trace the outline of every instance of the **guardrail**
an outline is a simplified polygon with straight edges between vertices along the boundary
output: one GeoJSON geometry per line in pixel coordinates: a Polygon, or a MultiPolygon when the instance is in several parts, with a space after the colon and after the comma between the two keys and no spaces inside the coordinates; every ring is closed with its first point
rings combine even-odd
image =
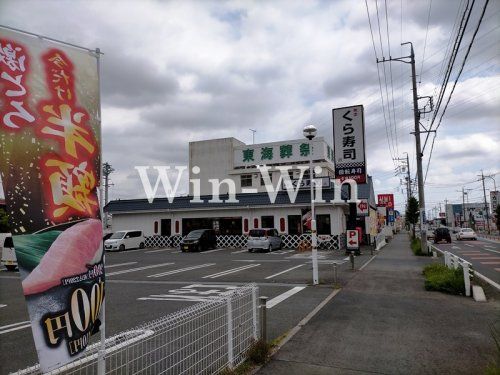
{"type": "MultiPolygon", "coordinates": [[[[500,284],[497,283],[490,279],[484,275],[474,270],[473,272],[473,276],[474,276],[481,279],[485,282],[489,284],[498,290],[500,290],[500,284]]],[[[443,251],[438,248],[429,242],[428,243],[428,247],[435,250],[435,251],[440,253],[444,255],[445,251],[443,251]]]]}
{"type": "MultiPolygon", "coordinates": [[[[225,293],[209,301],[200,303],[106,339],[105,374],[217,374],[225,369],[238,366],[245,358],[245,354],[254,340],[258,340],[258,287],[253,283],[225,293]]],[[[83,357],[46,374],[98,374],[98,354],[100,342],[88,347],[83,357]]],[[[15,374],[41,374],[39,364],[19,371],[15,374]]]]}

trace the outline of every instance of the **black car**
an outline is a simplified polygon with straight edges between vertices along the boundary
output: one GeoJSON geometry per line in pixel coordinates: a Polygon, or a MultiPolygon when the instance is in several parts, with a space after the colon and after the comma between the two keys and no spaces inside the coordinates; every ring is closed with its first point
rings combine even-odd
{"type": "Polygon", "coordinates": [[[434,243],[437,243],[441,241],[446,241],[447,243],[451,243],[451,236],[450,232],[448,228],[438,228],[435,230],[434,243]]]}
{"type": "Polygon", "coordinates": [[[201,251],[209,249],[215,249],[217,245],[216,235],[214,229],[200,229],[191,231],[188,235],[184,237],[180,243],[180,250],[183,252],[197,251],[201,251]]]}

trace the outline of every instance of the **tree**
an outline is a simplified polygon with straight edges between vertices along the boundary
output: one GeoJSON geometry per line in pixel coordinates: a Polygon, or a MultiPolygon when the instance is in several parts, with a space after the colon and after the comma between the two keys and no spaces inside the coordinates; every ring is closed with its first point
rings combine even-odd
{"type": "Polygon", "coordinates": [[[10,227],[8,223],[8,216],[5,210],[4,209],[0,209],[0,233],[10,233],[10,227]]]}
{"type": "Polygon", "coordinates": [[[418,222],[419,218],[419,203],[417,199],[415,197],[411,196],[408,201],[407,207],[405,215],[405,219],[407,224],[411,225],[412,231],[412,238],[415,238],[415,224],[418,222]]]}
{"type": "Polygon", "coordinates": [[[500,231],[500,205],[497,205],[495,209],[495,213],[497,229],[500,231]]]}

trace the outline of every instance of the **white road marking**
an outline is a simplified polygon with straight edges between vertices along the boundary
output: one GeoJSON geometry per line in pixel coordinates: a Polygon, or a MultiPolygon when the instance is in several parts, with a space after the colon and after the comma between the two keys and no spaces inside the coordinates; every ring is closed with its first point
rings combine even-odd
{"type": "Polygon", "coordinates": [[[152,265],[129,269],[117,271],[105,274],[107,275],[105,276],[109,276],[127,273],[139,271],[147,269],[160,267],[175,264],[171,262],[169,263],[165,263],[152,265]]]}
{"type": "Polygon", "coordinates": [[[202,277],[203,278],[216,278],[235,273],[248,269],[260,266],[260,264],[252,264],[244,266],[243,266],[231,269],[217,273],[209,275],[202,277]]]}
{"type": "Polygon", "coordinates": [[[459,249],[461,248],[457,246],[453,246],[450,248],[455,249],[459,249]]]}
{"type": "Polygon", "coordinates": [[[267,277],[264,278],[266,279],[270,279],[272,278],[280,275],[290,271],[301,267],[305,265],[306,264],[301,264],[297,266],[295,266],[290,268],[275,274],[271,275],[267,277]]]}
{"type": "Polygon", "coordinates": [[[480,262],[481,264],[490,265],[495,265],[500,264],[500,261],[489,261],[487,262],[480,262]]]}
{"type": "Polygon", "coordinates": [[[4,304],[0,304],[0,308],[6,307],[8,305],[4,304]]]}
{"type": "Polygon", "coordinates": [[[495,253],[500,254],[500,251],[488,249],[487,250],[486,248],[482,250],[486,251],[495,253]]]}
{"type": "Polygon", "coordinates": [[[239,260],[231,260],[234,262],[290,262],[290,260],[286,259],[258,259],[252,260],[243,259],[239,260]]]}
{"type": "Polygon", "coordinates": [[[465,244],[465,246],[471,247],[475,247],[473,245],[469,244],[465,244]]]}
{"type": "Polygon", "coordinates": [[[24,322],[20,322],[7,325],[3,326],[0,327],[0,335],[3,334],[22,329],[30,327],[31,325],[30,321],[22,321],[24,322]]]}
{"type": "Polygon", "coordinates": [[[215,249],[207,251],[200,252],[203,254],[211,253],[220,251],[227,250],[224,248],[220,248],[222,249],[215,249]]]}
{"type": "Polygon", "coordinates": [[[288,298],[306,288],[304,287],[295,287],[283,293],[272,299],[268,301],[266,305],[267,309],[270,309],[277,305],[288,298]]]}
{"type": "Polygon", "coordinates": [[[122,263],[109,265],[105,264],[105,269],[110,268],[122,266],[135,264],[138,262],[125,262],[127,263],[122,263]]]}
{"type": "Polygon", "coordinates": [[[159,252],[170,251],[173,249],[159,249],[155,250],[145,251],[145,254],[154,253],[159,252]]]}
{"type": "Polygon", "coordinates": [[[165,272],[151,275],[147,276],[149,278],[153,277],[154,278],[166,276],[179,273],[188,271],[192,270],[211,266],[215,265],[215,263],[207,263],[209,264],[204,264],[178,269],[165,272]]]}
{"type": "Polygon", "coordinates": [[[232,252],[230,253],[232,254],[236,254],[245,252],[249,251],[246,249],[241,250],[232,252]]]}
{"type": "Polygon", "coordinates": [[[488,254],[484,254],[486,255],[481,257],[477,257],[475,256],[470,258],[470,259],[475,260],[500,260],[500,257],[496,256],[488,256],[488,254]]]}

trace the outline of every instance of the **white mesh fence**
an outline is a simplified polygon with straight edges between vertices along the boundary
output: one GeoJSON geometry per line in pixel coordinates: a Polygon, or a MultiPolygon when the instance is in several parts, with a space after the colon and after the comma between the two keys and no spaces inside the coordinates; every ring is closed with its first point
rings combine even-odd
{"type": "MultiPolygon", "coordinates": [[[[192,374],[217,374],[225,368],[238,366],[245,358],[245,353],[257,336],[258,328],[257,309],[258,287],[253,283],[222,294],[209,301],[200,303],[106,339],[105,374],[167,374],[171,375],[192,374]]],[[[88,347],[84,356],[72,363],[46,374],[73,374],[78,375],[97,374],[99,342],[88,347]]],[[[15,374],[41,374],[40,367],[36,365],[15,374]]]]}
{"type": "MultiPolygon", "coordinates": [[[[168,236],[162,236],[157,235],[145,237],[145,244],[147,248],[162,247],[178,247],[182,238],[180,235],[168,236]]],[[[337,250],[345,248],[345,235],[318,235],[318,248],[324,250],[337,250]]],[[[217,235],[217,247],[224,248],[242,248],[246,247],[247,241],[247,235],[217,235]]],[[[311,238],[310,234],[293,235],[285,234],[281,236],[283,244],[283,248],[290,249],[297,249],[302,243],[310,247],[311,238]]]]}

